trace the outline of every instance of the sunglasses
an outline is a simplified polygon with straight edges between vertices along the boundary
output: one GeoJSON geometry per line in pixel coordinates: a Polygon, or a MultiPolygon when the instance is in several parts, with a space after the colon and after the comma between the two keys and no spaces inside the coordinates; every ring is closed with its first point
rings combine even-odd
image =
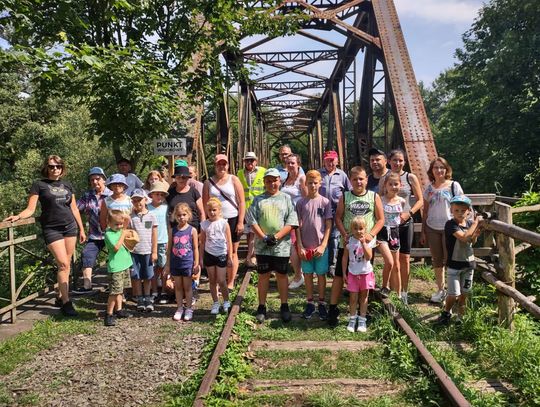
{"type": "Polygon", "coordinates": [[[48,167],[50,170],[57,169],[62,169],[63,167],[63,165],[53,165],[49,164],[48,167]]]}

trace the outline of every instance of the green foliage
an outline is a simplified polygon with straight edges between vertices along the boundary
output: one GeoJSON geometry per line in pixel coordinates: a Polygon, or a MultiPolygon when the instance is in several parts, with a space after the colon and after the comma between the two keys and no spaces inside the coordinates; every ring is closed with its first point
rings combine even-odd
{"type": "Polygon", "coordinates": [[[436,141],[440,154],[446,157],[454,168],[456,177],[468,192],[498,192],[509,196],[527,189],[522,176],[532,171],[540,154],[540,147],[536,136],[540,127],[540,92],[539,59],[540,37],[536,34],[540,23],[540,10],[536,0],[491,0],[480,10],[480,14],[471,29],[463,35],[464,47],[455,52],[459,61],[455,67],[442,74],[434,84],[434,91],[426,101],[435,123],[436,141]]]}

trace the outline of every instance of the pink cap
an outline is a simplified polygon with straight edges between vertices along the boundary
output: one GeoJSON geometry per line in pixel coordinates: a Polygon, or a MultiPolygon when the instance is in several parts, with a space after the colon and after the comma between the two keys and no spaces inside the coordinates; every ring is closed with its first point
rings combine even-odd
{"type": "Polygon", "coordinates": [[[228,159],[226,155],[222,154],[217,154],[215,157],[215,163],[218,163],[220,161],[224,161],[228,163],[228,159]]]}
{"type": "Polygon", "coordinates": [[[324,152],[323,159],[334,159],[338,158],[338,155],[336,151],[331,150],[329,151],[324,152]]]}

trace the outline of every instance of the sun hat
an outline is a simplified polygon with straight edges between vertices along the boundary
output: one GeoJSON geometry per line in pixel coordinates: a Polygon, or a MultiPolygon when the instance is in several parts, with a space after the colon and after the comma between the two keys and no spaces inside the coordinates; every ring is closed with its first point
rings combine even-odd
{"type": "Polygon", "coordinates": [[[89,170],[88,177],[89,177],[93,175],[98,175],[104,178],[104,179],[108,179],[107,178],[102,168],[100,167],[93,167],[89,170]]]}
{"type": "Polygon", "coordinates": [[[133,190],[131,194],[131,198],[137,198],[135,197],[146,199],[148,198],[148,194],[143,190],[145,189],[137,188],[133,190]]]}
{"type": "Polygon", "coordinates": [[[214,162],[217,163],[220,161],[226,161],[228,164],[228,159],[226,155],[224,154],[217,154],[215,157],[215,158],[214,162]]]}
{"type": "Polygon", "coordinates": [[[383,151],[377,148],[372,148],[368,150],[368,156],[377,155],[382,155],[386,157],[386,153],[383,151]]]}
{"type": "Polygon", "coordinates": [[[245,156],[242,158],[245,160],[254,159],[252,160],[257,160],[257,156],[256,156],[255,152],[246,152],[245,156]]]}
{"type": "Polygon", "coordinates": [[[323,158],[324,160],[329,159],[334,159],[338,158],[338,155],[336,151],[332,150],[328,151],[325,151],[323,155],[323,158]]]}
{"type": "Polygon", "coordinates": [[[139,235],[138,234],[135,230],[131,229],[126,229],[126,233],[125,235],[123,244],[126,249],[131,252],[134,250],[135,246],[139,243],[140,239],[139,235]]]}
{"type": "Polygon", "coordinates": [[[129,187],[126,181],[126,177],[124,175],[116,173],[117,174],[113,174],[107,179],[106,184],[107,187],[111,185],[112,184],[121,184],[125,186],[127,188],[129,187]]]}
{"type": "Polygon", "coordinates": [[[189,170],[187,166],[176,166],[174,172],[174,177],[180,176],[183,177],[190,177],[189,170]]]}
{"type": "Polygon", "coordinates": [[[265,171],[264,176],[265,177],[269,176],[276,177],[280,177],[280,175],[279,171],[275,168],[269,168],[265,171]]]}
{"type": "Polygon", "coordinates": [[[461,204],[465,205],[469,207],[472,207],[472,203],[471,199],[464,195],[458,195],[456,196],[455,196],[451,199],[450,204],[461,204]]]}
{"type": "Polygon", "coordinates": [[[168,189],[165,183],[161,182],[162,181],[157,181],[151,185],[148,195],[150,195],[155,192],[160,192],[165,193],[166,196],[170,194],[168,194],[168,189]]]}

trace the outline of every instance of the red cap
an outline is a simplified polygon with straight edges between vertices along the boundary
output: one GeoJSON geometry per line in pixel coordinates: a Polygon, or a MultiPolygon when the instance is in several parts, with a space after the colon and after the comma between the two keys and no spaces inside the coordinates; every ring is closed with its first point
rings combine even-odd
{"type": "Polygon", "coordinates": [[[222,154],[217,154],[215,157],[215,163],[218,163],[220,161],[226,161],[228,164],[228,159],[226,155],[222,154]]]}
{"type": "Polygon", "coordinates": [[[338,155],[336,151],[331,150],[329,151],[324,152],[323,159],[334,159],[338,158],[338,155]]]}

